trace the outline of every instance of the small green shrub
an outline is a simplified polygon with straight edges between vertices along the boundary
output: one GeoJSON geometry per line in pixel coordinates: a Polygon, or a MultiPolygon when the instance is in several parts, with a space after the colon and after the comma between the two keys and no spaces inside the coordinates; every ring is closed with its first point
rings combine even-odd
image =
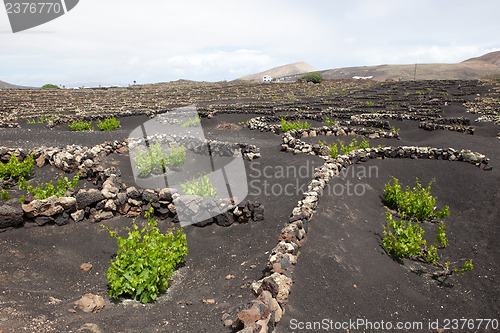
{"type": "Polygon", "coordinates": [[[146,151],[140,150],[136,157],[135,156],[136,169],[141,177],[145,177],[152,173],[162,173],[167,165],[177,168],[184,166],[186,155],[184,146],[172,147],[170,155],[163,152],[159,141],[158,141],[146,151]]]}
{"type": "Polygon", "coordinates": [[[149,147],[149,150],[144,151],[140,150],[138,154],[135,158],[136,168],[138,172],[141,177],[145,177],[151,173],[159,173],[163,172],[167,163],[168,155],[162,152],[161,146],[159,140],[155,144],[149,147]]]}
{"type": "Polygon", "coordinates": [[[388,207],[392,209],[396,209],[403,217],[411,218],[415,218],[421,221],[424,220],[436,218],[444,219],[450,214],[448,205],[440,211],[434,212],[436,202],[436,198],[431,196],[430,192],[432,182],[424,189],[416,178],[416,185],[412,190],[408,187],[403,191],[397,178],[393,178],[393,183],[385,184],[383,197],[386,202],[388,207]]]}
{"type": "Polygon", "coordinates": [[[217,190],[213,186],[208,176],[204,175],[197,180],[195,178],[191,181],[187,181],[186,184],[181,184],[182,189],[185,195],[195,195],[203,197],[211,197],[215,198],[217,195],[217,190]]]}
{"type": "Polygon", "coordinates": [[[446,236],[444,222],[437,228],[436,239],[440,245],[434,245],[427,246],[427,241],[423,239],[424,231],[420,226],[419,220],[413,222],[409,220],[400,220],[394,219],[390,213],[386,213],[386,223],[384,227],[382,243],[386,252],[397,257],[404,258],[424,259],[428,264],[443,268],[443,270],[430,275],[435,278],[450,275],[454,272],[459,272],[462,274],[473,269],[472,259],[466,261],[460,269],[456,268],[450,270],[449,261],[443,265],[439,263],[440,258],[438,254],[438,249],[446,247],[448,243],[446,236]]]}
{"type": "Polygon", "coordinates": [[[5,189],[2,189],[0,192],[0,196],[2,200],[7,201],[11,199],[12,198],[9,194],[5,189]]]}
{"type": "MultiPolygon", "coordinates": [[[[330,149],[330,156],[333,158],[337,158],[339,155],[339,145],[342,152],[342,154],[347,154],[352,151],[358,149],[365,149],[370,147],[368,142],[363,138],[363,139],[358,145],[357,139],[353,138],[349,144],[345,146],[339,139],[339,144],[334,143],[327,145],[330,149]]],[[[320,146],[324,145],[325,144],[320,141],[319,142],[320,146]]]]}
{"type": "Polygon", "coordinates": [[[284,118],[281,118],[281,124],[282,132],[285,133],[291,130],[300,129],[311,128],[309,127],[313,126],[306,121],[302,122],[299,120],[298,120],[294,122],[289,122],[284,119],[284,118]]]}
{"type": "Polygon", "coordinates": [[[306,82],[321,83],[323,79],[322,75],[320,73],[314,72],[312,73],[308,73],[303,76],[302,75],[302,79],[306,81],[306,82]]]}
{"type": "MultiPolygon", "coordinates": [[[[45,185],[39,184],[35,187],[27,183],[27,181],[22,177],[19,178],[19,190],[25,190],[35,197],[34,198],[39,200],[48,198],[54,195],[58,197],[64,196],[68,189],[73,189],[77,186],[79,179],[80,172],[74,176],[72,181],[69,181],[68,178],[63,175],[56,181],[56,186],[54,186],[52,182],[46,183],[45,185]]],[[[24,200],[24,195],[21,199],[22,203],[24,200]]]]}
{"type": "Polygon", "coordinates": [[[369,106],[374,106],[375,104],[375,102],[371,101],[366,101],[365,104],[369,106]]]}
{"type": "Polygon", "coordinates": [[[68,125],[69,129],[75,131],[87,131],[94,130],[91,121],[86,122],[84,121],[77,121],[75,120],[71,123],[73,124],[68,125]]]}
{"type": "Polygon", "coordinates": [[[178,147],[171,147],[171,151],[169,155],[168,156],[167,161],[171,166],[175,168],[179,168],[183,166],[185,162],[186,158],[185,146],[180,146],[178,147]]]}
{"type": "Polygon", "coordinates": [[[391,128],[391,133],[398,134],[400,130],[399,128],[395,128],[393,125],[391,128]]]}
{"type": "Polygon", "coordinates": [[[335,123],[337,122],[337,119],[331,120],[327,117],[324,118],[326,118],[325,123],[332,126],[336,124],[335,123]]]}
{"type": "Polygon", "coordinates": [[[444,248],[448,246],[448,240],[446,236],[446,230],[445,232],[446,227],[443,221],[440,225],[437,229],[436,234],[436,240],[440,245],[443,249],[444,248]]]}
{"type": "Polygon", "coordinates": [[[398,257],[407,258],[421,254],[423,245],[427,242],[423,239],[424,231],[420,226],[418,222],[414,224],[410,221],[408,221],[393,219],[391,214],[387,213],[386,216],[386,222],[383,233],[385,237],[383,239],[383,246],[387,252],[398,257]]]}
{"type": "Polygon", "coordinates": [[[122,295],[127,295],[142,303],[147,303],[155,300],[159,293],[167,289],[169,281],[177,266],[184,260],[184,256],[188,254],[186,235],[182,229],[176,232],[172,230],[165,234],[161,233],[157,226],[157,221],[151,217],[153,211],[151,207],[144,217],[149,218],[146,226],[140,229],[134,221],[132,230],[128,231],[128,237],[119,237],[116,232],[112,231],[107,227],[111,238],[116,238],[119,247],[116,258],[110,262],[111,265],[106,275],[109,285],[110,297],[117,298],[122,295]]]}
{"type": "Polygon", "coordinates": [[[46,84],[42,86],[41,89],[60,89],[60,87],[56,85],[52,84],[46,84]]]}
{"type": "Polygon", "coordinates": [[[109,131],[117,129],[119,126],[120,128],[120,121],[117,121],[115,117],[111,117],[104,120],[104,122],[103,123],[100,119],[97,125],[97,128],[101,131],[109,131]]]}
{"type": "Polygon", "coordinates": [[[34,118],[30,119],[27,119],[27,124],[45,123],[49,123],[47,122],[55,120],[55,116],[54,115],[50,117],[40,117],[38,120],[34,118]]]}
{"type": "Polygon", "coordinates": [[[20,177],[26,177],[30,174],[34,167],[34,160],[31,155],[27,156],[23,161],[24,162],[19,162],[16,156],[12,155],[8,163],[4,164],[0,161],[0,179],[4,179],[6,177],[11,177],[17,179],[20,177]]]}
{"type": "Polygon", "coordinates": [[[367,142],[365,138],[363,138],[361,142],[358,145],[357,139],[353,138],[349,144],[345,146],[339,139],[339,145],[340,149],[344,155],[354,150],[361,149],[365,149],[370,147],[368,142],[367,142]]]}
{"type": "Polygon", "coordinates": [[[474,267],[473,268],[472,259],[469,260],[466,260],[464,264],[463,265],[460,270],[459,270],[455,268],[454,271],[457,272],[457,271],[463,274],[467,271],[472,271],[474,267]]]}
{"type": "Polygon", "coordinates": [[[196,117],[192,119],[190,118],[188,121],[184,122],[179,122],[179,125],[182,127],[192,127],[196,126],[201,123],[201,118],[198,116],[196,116],[196,117]]]}

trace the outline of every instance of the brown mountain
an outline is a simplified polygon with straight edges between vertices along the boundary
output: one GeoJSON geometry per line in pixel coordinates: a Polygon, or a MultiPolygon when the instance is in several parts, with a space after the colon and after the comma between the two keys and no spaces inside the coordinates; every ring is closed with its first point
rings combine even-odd
{"type": "Polygon", "coordinates": [[[393,65],[385,65],[371,66],[342,68],[320,71],[325,79],[349,79],[355,76],[366,77],[373,76],[374,80],[382,81],[388,79],[396,79],[401,78],[404,80],[411,80],[415,78],[418,80],[443,79],[478,79],[490,74],[500,74],[500,51],[489,53],[479,57],[469,59],[459,63],[454,64],[434,63],[427,64],[393,65]]]}
{"type": "Polygon", "coordinates": [[[34,89],[31,87],[21,86],[8,83],[0,80],[0,89],[34,89]]]}
{"type": "Polygon", "coordinates": [[[310,65],[306,63],[302,62],[298,62],[290,64],[281,66],[258,73],[244,76],[239,79],[241,80],[252,81],[256,81],[261,82],[264,76],[269,76],[273,78],[280,78],[288,76],[292,76],[305,73],[317,71],[319,70],[310,65]]]}

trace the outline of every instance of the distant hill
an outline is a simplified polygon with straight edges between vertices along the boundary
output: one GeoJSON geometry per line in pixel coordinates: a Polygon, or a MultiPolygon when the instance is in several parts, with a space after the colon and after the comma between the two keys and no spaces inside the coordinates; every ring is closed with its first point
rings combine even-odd
{"type": "Polygon", "coordinates": [[[302,62],[298,62],[290,64],[281,66],[258,73],[244,76],[240,78],[240,80],[253,81],[257,81],[261,83],[263,76],[269,76],[273,78],[279,78],[312,72],[319,70],[306,63],[302,62]]]}
{"type": "Polygon", "coordinates": [[[364,77],[373,76],[374,80],[382,81],[388,79],[396,79],[401,78],[404,80],[412,80],[415,76],[417,80],[444,79],[478,79],[488,74],[500,74],[500,51],[489,53],[479,57],[469,59],[459,63],[453,64],[436,63],[426,64],[417,64],[416,69],[416,77],[415,74],[415,64],[403,65],[386,65],[370,66],[342,68],[320,71],[325,79],[350,79],[354,76],[359,76],[364,77]]]}
{"type": "Polygon", "coordinates": [[[22,86],[16,85],[5,82],[0,80],[0,89],[35,89],[37,88],[22,86]]]}

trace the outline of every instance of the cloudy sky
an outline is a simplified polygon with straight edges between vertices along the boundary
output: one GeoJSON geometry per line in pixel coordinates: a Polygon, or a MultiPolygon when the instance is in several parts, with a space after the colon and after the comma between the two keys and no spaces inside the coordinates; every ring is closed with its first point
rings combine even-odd
{"type": "Polygon", "coordinates": [[[6,11],[0,7],[0,80],[15,84],[35,86],[51,83],[69,86],[108,84],[150,83],[184,79],[211,81],[228,80],[289,63],[303,61],[319,69],[365,65],[439,62],[453,63],[500,49],[499,0],[417,0],[355,0],[351,1],[321,0],[230,0],[189,0],[179,1],[157,0],[81,0],[77,6],[65,15],[43,25],[18,33],[12,33],[6,11]]]}

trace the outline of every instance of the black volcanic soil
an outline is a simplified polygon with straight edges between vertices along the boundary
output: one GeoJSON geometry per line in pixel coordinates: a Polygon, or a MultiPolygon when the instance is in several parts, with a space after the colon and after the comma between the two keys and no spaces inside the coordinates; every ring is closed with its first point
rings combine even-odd
{"type": "MultiPolygon", "coordinates": [[[[309,226],[309,233],[300,253],[293,277],[294,282],[283,319],[276,328],[276,332],[312,332],[320,330],[297,330],[290,326],[291,321],[319,321],[326,318],[336,321],[363,318],[373,321],[424,321],[449,318],[499,318],[498,247],[499,234],[500,140],[495,139],[499,127],[489,123],[473,123],[477,133],[471,135],[439,130],[430,132],[419,129],[416,121],[390,121],[400,132],[401,140],[385,139],[369,140],[372,145],[413,145],[469,149],[488,155],[494,170],[484,171],[470,164],[437,160],[376,160],[352,166],[345,178],[332,179],[309,226]],[[450,205],[451,216],[446,220],[449,246],[441,252],[442,260],[460,264],[465,259],[473,259],[474,270],[464,275],[455,274],[443,285],[411,271],[412,261],[397,262],[387,255],[380,244],[385,212],[380,197],[384,186],[392,176],[399,178],[403,184],[413,185],[416,176],[425,184],[435,178],[432,193],[438,197],[437,206],[450,205]],[[337,195],[346,181],[362,185],[363,195],[337,195]],[[365,166],[379,171],[370,177],[359,177],[358,171],[365,166]]],[[[235,224],[227,228],[212,225],[202,228],[190,226],[186,228],[189,253],[184,264],[173,277],[171,287],[152,304],[113,300],[108,296],[106,272],[117,249],[116,240],[110,239],[103,225],[110,226],[124,235],[132,220],[121,216],[96,224],[85,221],[62,226],[27,227],[0,232],[0,332],[162,332],[231,332],[223,326],[222,316],[227,313],[233,319],[238,307],[254,298],[247,285],[263,277],[270,250],[275,246],[280,232],[301,196],[301,187],[309,182],[314,168],[322,163],[322,159],[309,155],[280,152],[281,136],[270,133],[253,131],[247,129],[221,130],[216,126],[225,122],[237,124],[253,117],[258,113],[234,114],[229,113],[202,120],[206,137],[214,139],[255,144],[261,149],[262,158],[245,163],[250,192],[247,199],[261,201],[266,207],[265,220],[257,223],[235,224]],[[107,303],[99,313],[87,314],[75,309],[73,303],[87,293],[102,295],[107,303]],[[276,172],[283,166],[303,167],[304,175],[296,179],[290,176],[279,177],[276,172]],[[289,195],[271,192],[292,182],[298,189],[289,195]],[[92,262],[92,269],[84,273],[79,267],[84,262],[92,262]],[[60,299],[59,303],[51,304],[49,297],[60,299]],[[202,301],[214,299],[214,305],[202,301]]],[[[476,115],[467,114],[460,100],[473,99],[476,93],[484,94],[488,88],[471,85],[467,95],[457,90],[458,82],[428,82],[379,84],[372,89],[328,97],[340,106],[366,104],[365,100],[375,100],[382,105],[415,105],[440,96],[442,110],[446,116],[463,116],[475,119],[476,115]],[[421,90],[427,93],[423,96],[413,94],[421,90]],[[450,100],[449,107],[442,106],[445,100],[450,100]]],[[[121,117],[122,127],[116,132],[71,133],[64,124],[49,130],[44,124],[27,125],[22,123],[20,129],[0,129],[0,146],[27,147],[79,144],[91,146],[105,141],[125,139],[132,129],[149,119],[145,116],[121,117]]],[[[103,164],[119,166],[126,184],[134,181],[127,155],[113,154],[103,159],[103,164]]],[[[46,168],[35,171],[40,180],[51,179],[42,173],[57,175],[57,171],[46,168]]],[[[327,96],[319,94],[312,97],[310,104],[315,107],[323,103],[327,96]]],[[[304,139],[309,142],[333,142],[337,138],[318,137],[304,139]]],[[[168,220],[160,220],[160,228],[165,231],[174,224],[168,220]]],[[[364,108],[351,113],[370,112],[364,108]]],[[[432,226],[426,226],[427,233],[431,234],[432,226]]]]}

